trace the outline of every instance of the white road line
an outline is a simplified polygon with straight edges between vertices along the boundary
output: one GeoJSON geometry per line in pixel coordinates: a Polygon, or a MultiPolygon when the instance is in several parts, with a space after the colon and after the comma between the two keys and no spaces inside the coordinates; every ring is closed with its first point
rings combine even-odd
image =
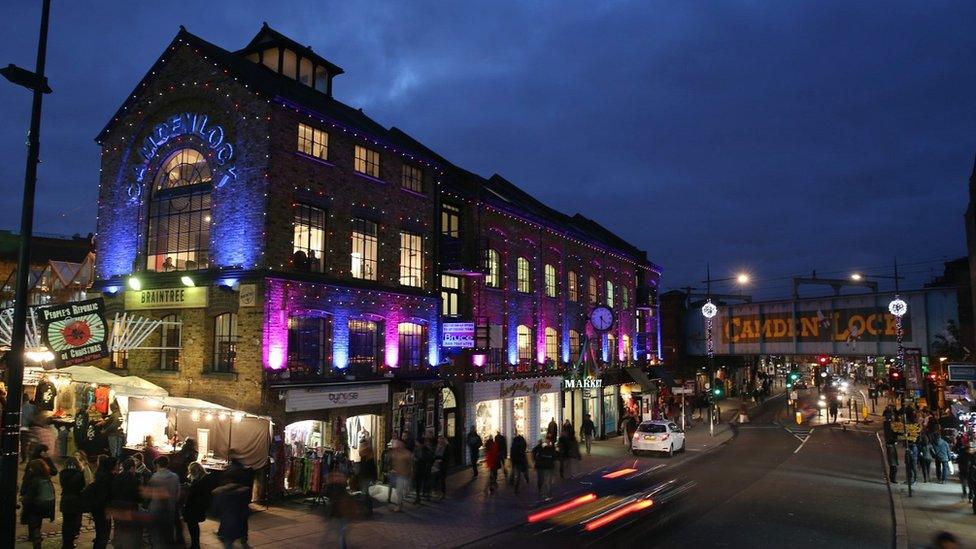
{"type": "Polygon", "coordinates": [[[811,437],[814,430],[812,428],[807,435],[807,437],[803,439],[801,439],[802,441],[800,445],[795,449],[794,454],[798,453],[802,448],[805,444],[807,440],[811,437]]]}

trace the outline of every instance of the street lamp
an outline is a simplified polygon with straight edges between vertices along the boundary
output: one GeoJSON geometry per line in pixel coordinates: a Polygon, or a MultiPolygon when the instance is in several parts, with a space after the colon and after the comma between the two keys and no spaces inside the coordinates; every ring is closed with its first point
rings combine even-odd
{"type": "MultiPolygon", "coordinates": [[[[709,374],[712,386],[712,390],[716,391],[716,376],[713,362],[714,356],[714,342],[712,332],[712,321],[718,312],[718,308],[711,300],[711,284],[714,282],[723,282],[735,280],[740,286],[749,282],[749,276],[745,273],[741,273],[734,277],[718,279],[712,279],[710,273],[710,266],[706,263],[706,280],[701,282],[706,283],[706,301],[700,310],[705,319],[706,327],[706,352],[708,363],[709,374]]],[[[710,436],[714,436],[714,423],[716,411],[718,409],[717,404],[710,414],[710,436]]],[[[716,392],[715,395],[719,396],[721,392],[716,392]]]]}
{"type": "Polygon", "coordinates": [[[851,275],[851,279],[854,281],[861,281],[863,277],[858,273],[854,273],[851,275]]]}

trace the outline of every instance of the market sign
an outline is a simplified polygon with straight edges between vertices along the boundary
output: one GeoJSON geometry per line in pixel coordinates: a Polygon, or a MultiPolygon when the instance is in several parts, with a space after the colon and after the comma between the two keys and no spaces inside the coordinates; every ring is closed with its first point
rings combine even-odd
{"type": "Polygon", "coordinates": [[[446,348],[475,348],[475,324],[472,322],[455,322],[453,323],[442,323],[442,346],[446,348]]]}
{"type": "Polygon", "coordinates": [[[70,366],[103,358],[109,355],[106,339],[107,330],[104,315],[104,302],[100,298],[45,307],[37,310],[42,332],[43,341],[54,354],[54,362],[60,367],[70,366]]]}
{"type": "Polygon", "coordinates": [[[535,394],[551,392],[554,388],[552,381],[548,378],[535,380],[522,380],[511,382],[503,382],[499,384],[499,398],[508,398],[524,396],[535,394]]]}
{"type": "Polygon", "coordinates": [[[360,406],[385,403],[389,402],[389,387],[387,383],[381,384],[337,385],[330,386],[288,390],[285,399],[285,412],[291,412],[360,406]]]}
{"type": "Polygon", "coordinates": [[[959,364],[949,363],[947,366],[950,381],[976,381],[976,364],[959,364]]]}
{"type": "MultiPolygon", "coordinates": [[[[797,311],[795,320],[791,312],[771,313],[726,317],[722,319],[721,341],[727,343],[792,342],[795,336],[797,342],[817,342],[828,341],[841,342],[872,341],[893,342],[897,341],[896,317],[880,307],[876,308],[859,308],[818,311],[797,311]]],[[[905,315],[902,319],[903,340],[911,340],[911,315],[905,315]]]]}
{"type": "Polygon", "coordinates": [[[191,308],[202,308],[208,305],[208,287],[180,287],[178,288],[170,288],[148,289],[135,291],[129,290],[125,292],[125,310],[132,310],[191,308]]]}

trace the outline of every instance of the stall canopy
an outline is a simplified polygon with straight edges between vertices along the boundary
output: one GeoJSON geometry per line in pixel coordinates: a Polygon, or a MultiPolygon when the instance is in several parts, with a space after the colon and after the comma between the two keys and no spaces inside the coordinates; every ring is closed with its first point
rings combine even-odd
{"type": "Polygon", "coordinates": [[[269,417],[250,414],[199,399],[167,396],[162,398],[129,397],[128,412],[141,412],[156,411],[165,413],[172,423],[172,427],[183,437],[199,438],[200,434],[205,431],[208,440],[207,449],[213,451],[215,456],[227,459],[238,459],[244,466],[257,469],[267,465],[271,439],[271,421],[269,417]]]}
{"type": "Polygon", "coordinates": [[[83,383],[92,383],[110,386],[115,391],[117,395],[159,397],[166,397],[169,393],[161,387],[136,376],[119,376],[103,369],[92,366],[76,365],[54,370],[50,373],[66,375],[73,381],[83,383]]]}

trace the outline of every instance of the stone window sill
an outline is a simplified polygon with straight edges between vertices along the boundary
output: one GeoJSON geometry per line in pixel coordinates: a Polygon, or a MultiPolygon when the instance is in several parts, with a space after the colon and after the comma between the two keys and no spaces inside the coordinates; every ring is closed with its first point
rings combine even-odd
{"type": "Polygon", "coordinates": [[[224,380],[236,381],[238,378],[238,374],[235,372],[218,372],[210,370],[206,370],[201,374],[205,377],[224,380]]]}

